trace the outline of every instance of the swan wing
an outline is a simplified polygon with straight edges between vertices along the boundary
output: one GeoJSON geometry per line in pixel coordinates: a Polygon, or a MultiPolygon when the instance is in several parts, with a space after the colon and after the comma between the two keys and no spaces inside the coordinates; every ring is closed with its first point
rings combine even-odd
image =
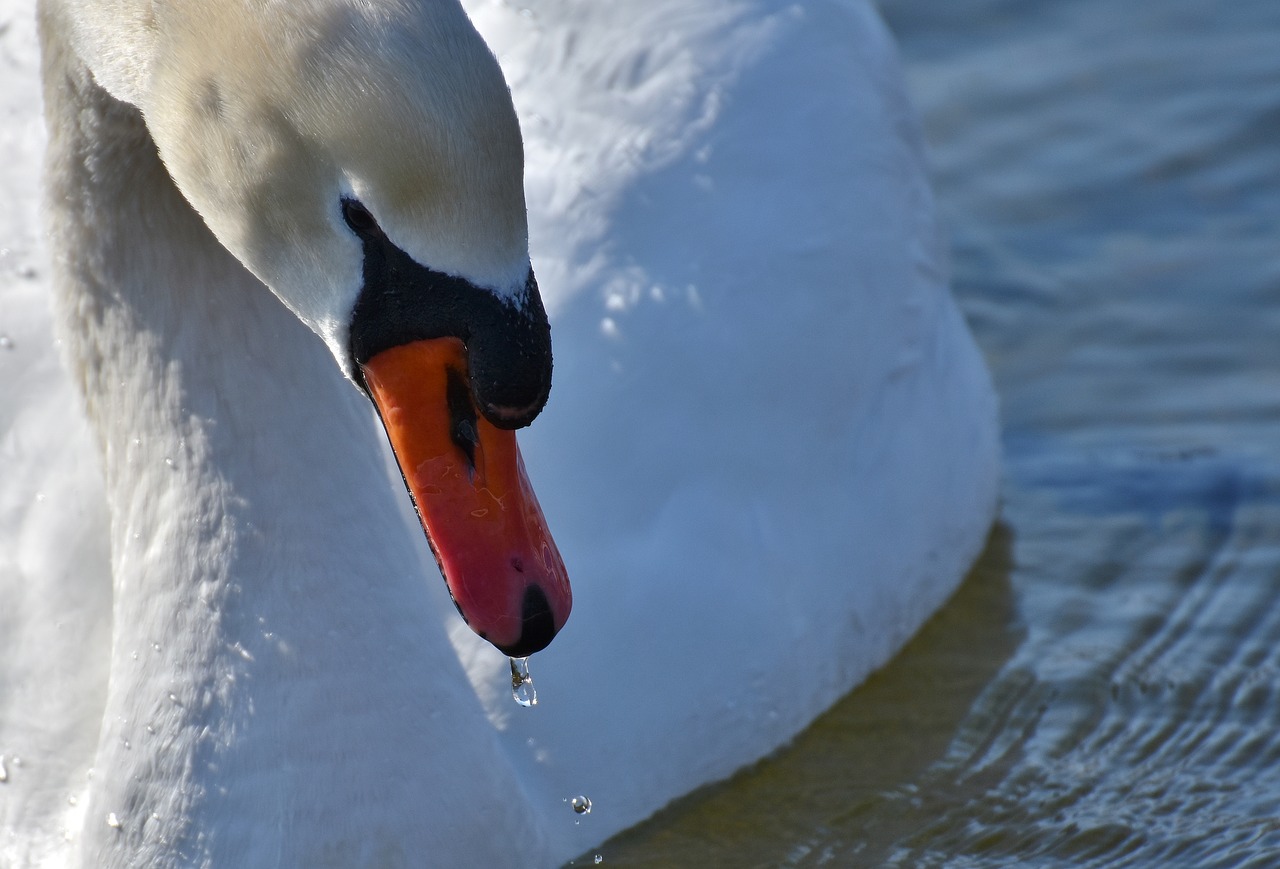
{"type": "MultiPolygon", "coordinates": [[[[575,584],[575,618],[534,664],[543,704],[526,720],[497,688],[484,692],[523,777],[552,809],[547,825],[569,854],[641,819],[668,801],[775,749],[891,656],[953,591],[982,544],[996,505],[999,456],[995,393],[983,361],[949,293],[945,254],[925,173],[920,136],[889,35],[869,3],[667,2],[586,5],[546,0],[524,12],[501,3],[478,0],[468,7],[511,79],[529,150],[530,234],[557,338],[556,392],[524,443],[531,474],[553,482],[541,495],[575,584]],[[563,799],[579,792],[594,800],[592,816],[565,824],[563,799]]],[[[504,674],[477,665],[472,676],[496,686],[504,674]]]]}

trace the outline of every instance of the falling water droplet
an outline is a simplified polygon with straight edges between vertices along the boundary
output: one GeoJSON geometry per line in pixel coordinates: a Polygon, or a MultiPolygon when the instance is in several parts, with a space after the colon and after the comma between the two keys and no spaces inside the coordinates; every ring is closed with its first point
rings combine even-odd
{"type": "Polygon", "coordinates": [[[0,783],[5,783],[9,780],[9,775],[5,760],[5,756],[0,754],[0,783]]]}
{"type": "Polygon", "coordinates": [[[513,697],[518,704],[527,708],[537,704],[537,695],[529,669],[527,657],[510,659],[512,690],[513,697]]]}
{"type": "Polygon", "coordinates": [[[604,857],[600,854],[595,854],[593,860],[594,864],[598,865],[603,863],[604,857]]]}
{"type": "Polygon", "coordinates": [[[115,812],[109,812],[106,818],[106,822],[109,827],[116,829],[120,829],[122,826],[121,822],[115,812]]]}
{"type": "Polygon", "coordinates": [[[12,338],[5,334],[0,334],[0,349],[9,350],[13,349],[14,345],[12,338]]]}
{"type": "Polygon", "coordinates": [[[583,795],[573,797],[569,802],[574,812],[578,814],[589,814],[592,809],[592,804],[590,799],[583,795]]]}

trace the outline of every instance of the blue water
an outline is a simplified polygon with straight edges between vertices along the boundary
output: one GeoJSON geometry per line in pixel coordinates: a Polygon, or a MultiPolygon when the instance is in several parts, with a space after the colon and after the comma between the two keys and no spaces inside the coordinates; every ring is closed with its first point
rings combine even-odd
{"type": "Polygon", "coordinates": [[[607,866],[1280,866],[1280,2],[1183,0],[885,0],[881,8],[899,39],[910,85],[925,122],[939,202],[953,241],[955,290],[993,370],[1003,403],[1006,459],[1003,518],[967,584],[896,661],[845,700],[787,750],[730,781],[685,799],[646,825],[598,849],[607,866]]]}

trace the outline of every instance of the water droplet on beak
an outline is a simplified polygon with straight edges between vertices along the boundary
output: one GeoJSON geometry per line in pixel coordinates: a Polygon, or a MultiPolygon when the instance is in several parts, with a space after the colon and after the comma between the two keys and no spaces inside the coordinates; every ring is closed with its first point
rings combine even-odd
{"type": "Polygon", "coordinates": [[[528,708],[537,705],[537,696],[529,670],[528,657],[522,658],[510,658],[512,694],[516,702],[523,707],[528,708]]]}

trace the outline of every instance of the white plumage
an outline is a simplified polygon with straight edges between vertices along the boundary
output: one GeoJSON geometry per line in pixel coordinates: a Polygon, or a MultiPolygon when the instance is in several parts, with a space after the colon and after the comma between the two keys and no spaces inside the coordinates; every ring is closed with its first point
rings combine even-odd
{"type": "MultiPolygon", "coordinates": [[[[563,633],[531,662],[542,702],[528,711],[510,701],[503,658],[460,627],[384,456],[368,407],[319,340],[209,234],[155,159],[137,114],[98,95],[70,55],[51,57],[51,75],[71,74],[89,110],[48,105],[55,136],[51,184],[97,189],[95,208],[55,214],[54,258],[70,255],[55,309],[73,377],[85,391],[93,436],[52,356],[43,275],[32,218],[35,102],[31,91],[6,87],[3,179],[19,201],[0,221],[9,255],[0,258],[0,367],[0,746],[9,780],[0,786],[0,863],[22,866],[224,866],[551,865],[573,856],[680,795],[774,749],[889,657],[949,594],[979,549],[995,507],[998,454],[994,398],[987,374],[950,296],[918,139],[889,39],[869,4],[678,3],[606,4],[473,2],[467,8],[504,67],[524,129],[531,255],[552,316],[557,366],[550,405],[522,438],[531,473],[575,583],[575,612],[563,633]],[[591,816],[576,817],[565,800],[582,792],[594,802],[591,816]]],[[[463,217],[494,237],[491,284],[512,261],[508,201],[463,217]]],[[[352,146],[386,178],[408,171],[371,136],[352,146]]],[[[3,37],[18,53],[24,88],[34,88],[29,28],[3,37]]],[[[146,87],[124,57],[110,75],[123,95],[146,87]]],[[[268,3],[247,26],[277,47],[268,3]]],[[[310,310],[301,312],[332,347],[341,331],[310,310]]],[[[448,235],[411,227],[424,257],[448,235]]],[[[483,255],[466,250],[454,269],[486,269],[483,255]]],[[[107,46],[118,14],[94,24],[107,46]]],[[[319,311],[341,308],[310,284],[319,311]]]]}

